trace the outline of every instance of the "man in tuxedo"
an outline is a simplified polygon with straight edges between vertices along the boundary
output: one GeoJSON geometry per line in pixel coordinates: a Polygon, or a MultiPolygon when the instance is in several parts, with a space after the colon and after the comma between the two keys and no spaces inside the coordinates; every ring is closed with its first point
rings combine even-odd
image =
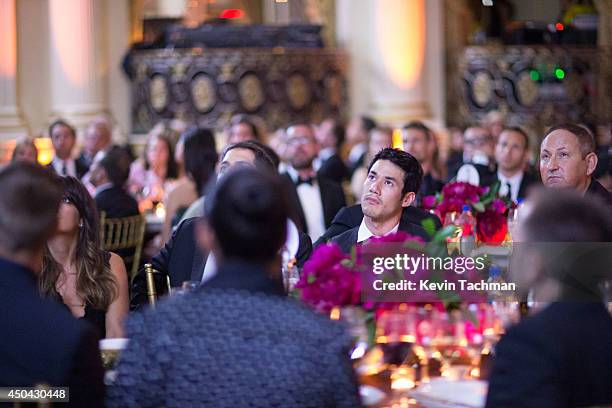
{"type": "Polygon", "coordinates": [[[526,133],[520,127],[508,127],[503,130],[499,136],[495,149],[495,156],[497,164],[497,179],[500,183],[500,195],[509,197],[515,202],[526,197],[528,188],[532,185],[538,183],[537,178],[525,170],[529,148],[529,139],[526,133]]]}
{"type": "MultiPolygon", "coordinates": [[[[206,282],[215,275],[217,267],[216,260],[209,258],[209,251],[198,247],[195,237],[195,228],[200,216],[183,220],[174,231],[170,239],[160,251],[152,260],[153,268],[161,272],[163,276],[169,275],[172,287],[180,286],[182,282],[189,281],[206,282]]],[[[219,179],[231,170],[244,167],[250,167],[262,172],[278,175],[275,162],[259,142],[248,141],[237,143],[226,148],[222,156],[218,167],[219,179]]],[[[308,235],[300,232],[292,221],[288,219],[287,226],[287,239],[285,245],[295,259],[299,268],[305,263],[312,251],[312,244],[308,235]]],[[[137,308],[146,303],[146,292],[144,271],[140,271],[133,283],[131,305],[132,309],[137,308]]]]}
{"type": "Polygon", "coordinates": [[[161,406],[234,407],[249,405],[255,407],[280,406],[297,407],[360,407],[358,387],[349,356],[350,340],[342,325],[310,310],[296,300],[286,297],[279,272],[280,266],[279,252],[285,240],[288,205],[281,192],[283,187],[278,177],[248,168],[231,170],[218,182],[213,192],[207,196],[204,218],[197,220],[196,235],[203,248],[210,248],[219,261],[218,272],[209,282],[191,293],[161,302],[156,309],[134,314],[127,322],[127,332],[131,341],[118,362],[116,379],[109,389],[108,406],[132,407],[161,406]]]}
{"type": "Polygon", "coordinates": [[[402,134],[404,150],[414,156],[419,162],[423,170],[424,175],[422,184],[417,195],[417,201],[420,202],[421,197],[434,195],[442,190],[444,183],[432,174],[434,170],[434,156],[436,147],[435,136],[431,130],[421,122],[414,121],[405,125],[402,130],[402,134]]]}
{"type": "Polygon", "coordinates": [[[117,218],[133,216],[139,214],[138,202],[125,190],[124,186],[129,176],[130,164],[130,160],[129,156],[125,150],[119,147],[114,147],[98,162],[94,163],[91,170],[91,182],[96,188],[94,198],[99,211],[105,213],[107,218],[117,218]]]}
{"type": "Polygon", "coordinates": [[[543,183],[546,187],[556,189],[572,189],[591,197],[595,197],[605,203],[612,213],[612,194],[605,189],[598,181],[594,180],[592,176],[596,168],[598,159],[595,153],[595,139],[589,130],[581,126],[573,124],[563,124],[551,128],[546,134],[540,148],[540,171],[543,183]]]}
{"type": "Polygon", "coordinates": [[[421,167],[416,159],[408,153],[397,149],[387,148],[380,151],[374,158],[370,164],[361,201],[361,205],[364,216],[360,225],[349,230],[332,239],[332,241],[338,244],[344,252],[349,252],[354,244],[363,242],[372,237],[378,237],[394,233],[400,230],[417,236],[413,224],[401,223],[403,209],[411,205],[420,187],[423,175],[421,167]]]}
{"type": "Polygon", "coordinates": [[[534,300],[544,303],[544,307],[507,331],[495,348],[495,358],[487,396],[486,407],[526,407],[549,408],[611,406],[612,402],[612,347],[612,319],[602,298],[599,282],[611,279],[610,270],[612,252],[609,247],[612,237],[612,219],[607,208],[600,202],[588,199],[574,191],[549,190],[545,192],[538,191],[532,203],[530,198],[517,227],[514,252],[510,265],[510,276],[523,294],[530,292],[534,300]]]}
{"type": "Polygon", "coordinates": [[[318,147],[312,127],[306,124],[299,124],[288,127],[286,141],[288,148],[289,165],[283,176],[288,189],[292,214],[292,218],[298,220],[298,227],[309,235],[313,241],[319,238],[330,224],[334,216],[345,204],[344,192],[341,185],[316,174],[313,167],[313,162],[318,153],[318,147]]]}
{"type": "Polygon", "coordinates": [[[14,163],[0,170],[0,252],[0,325],[3,331],[0,341],[0,387],[32,387],[39,385],[70,387],[70,406],[103,406],[104,393],[103,372],[98,346],[98,340],[95,330],[87,324],[74,318],[64,305],[51,300],[40,298],[36,277],[40,273],[46,241],[55,231],[57,224],[57,216],[63,192],[61,184],[55,175],[41,167],[24,163],[14,163]]]}
{"type": "Polygon", "coordinates": [[[80,179],[88,171],[88,165],[81,160],[76,160],[72,158],[72,154],[76,141],[76,132],[74,128],[62,119],[58,119],[51,124],[49,128],[49,133],[54,150],[54,157],[51,163],[46,166],[53,169],[59,176],[71,176],[80,179]]]}
{"type": "Polygon", "coordinates": [[[339,153],[344,142],[345,136],[344,128],[340,122],[333,118],[326,118],[316,129],[315,134],[320,147],[319,156],[315,159],[314,166],[317,171],[317,174],[340,184],[348,178],[348,169],[341,158],[339,153]]]}

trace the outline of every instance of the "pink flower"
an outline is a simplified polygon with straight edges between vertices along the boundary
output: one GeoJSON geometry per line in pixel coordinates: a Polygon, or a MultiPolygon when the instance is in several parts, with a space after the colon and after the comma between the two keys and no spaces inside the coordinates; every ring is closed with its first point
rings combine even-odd
{"type": "Polygon", "coordinates": [[[493,199],[490,206],[493,211],[499,214],[505,214],[507,210],[506,203],[505,205],[504,201],[498,198],[493,199]]]}
{"type": "Polygon", "coordinates": [[[424,209],[429,210],[427,209],[432,209],[435,207],[437,200],[436,196],[430,195],[432,196],[426,196],[422,198],[422,205],[424,209]]]}
{"type": "Polygon", "coordinates": [[[355,305],[360,304],[361,290],[360,276],[351,268],[349,256],[343,253],[337,244],[329,244],[318,246],[304,266],[300,279],[295,287],[300,290],[300,297],[303,302],[310,305],[318,311],[328,313],[334,306],[355,305]]]}

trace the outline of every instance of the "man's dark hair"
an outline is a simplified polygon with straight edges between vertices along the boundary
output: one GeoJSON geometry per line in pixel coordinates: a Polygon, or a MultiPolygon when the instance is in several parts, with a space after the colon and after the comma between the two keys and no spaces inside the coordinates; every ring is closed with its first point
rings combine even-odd
{"type": "Polygon", "coordinates": [[[274,151],[270,148],[256,141],[244,141],[227,146],[222,153],[222,159],[231,150],[238,148],[253,151],[255,158],[255,167],[260,170],[274,174],[278,174],[278,165],[280,161],[274,151]],[[274,157],[270,156],[274,153],[274,157]]]}
{"type": "Polygon", "coordinates": [[[184,143],[184,160],[185,172],[189,175],[196,185],[198,194],[202,194],[205,186],[214,174],[216,164],[218,160],[218,154],[216,148],[216,144],[213,132],[207,128],[190,128],[182,136],[184,143]]]}
{"type": "Polygon", "coordinates": [[[433,136],[433,132],[423,123],[419,121],[412,121],[404,125],[403,130],[411,130],[409,129],[422,131],[424,133],[427,140],[431,140],[433,136]]]}
{"type": "Polygon", "coordinates": [[[529,138],[525,130],[518,126],[508,126],[503,128],[502,133],[505,131],[509,131],[513,132],[518,133],[523,137],[525,145],[524,146],[524,147],[526,151],[529,147],[529,138]]]}
{"type": "Polygon", "coordinates": [[[367,134],[368,133],[377,126],[377,122],[373,119],[370,117],[363,115],[360,118],[361,125],[367,134]]]}
{"type": "Polygon", "coordinates": [[[100,161],[99,164],[105,171],[109,180],[114,186],[123,187],[128,179],[130,171],[130,166],[132,161],[128,152],[123,148],[114,145],[109,151],[100,161]]]}
{"type": "Polygon", "coordinates": [[[0,246],[6,251],[12,252],[21,250],[34,251],[39,250],[55,231],[59,207],[63,192],[63,188],[59,178],[47,169],[33,164],[16,162],[9,165],[0,171],[0,224],[0,246]]]}
{"type": "Polygon", "coordinates": [[[256,140],[260,141],[262,138],[258,128],[253,120],[249,116],[241,114],[239,114],[232,117],[230,121],[230,128],[235,125],[243,124],[249,127],[256,140]]]}
{"type": "Polygon", "coordinates": [[[368,174],[374,164],[379,160],[387,160],[399,167],[404,171],[403,185],[402,192],[402,196],[409,192],[413,192],[418,193],[423,179],[423,170],[417,159],[407,152],[393,148],[384,148],[374,156],[368,168],[368,174]]]}
{"type": "Polygon", "coordinates": [[[583,158],[590,153],[595,152],[595,139],[592,133],[586,127],[579,125],[571,123],[565,123],[554,126],[548,130],[544,136],[544,138],[553,132],[557,130],[563,130],[567,131],[571,133],[576,137],[579,144],[581,153],[583,158]]]}
{"type": "Polygon", "coordinates": [[[59,126],[64,126],[68,128],[71,133],[73,137],[76,137],[76,129],[63,119],[58,119],[51,123],[51,124],[48,129],[49,136],[51,138],[54,127],[59,126]]]}
{"type": "Polygon", "coordinates": [[[213,229],[224,257],[230,259],[238,259],[263,263],[274,259],[286,239],[286,223],[288,216],[288,206],[280,178],[276,175],[250,168],[239,168],[222,177],[205,202],[205,217],[213,229]]]}

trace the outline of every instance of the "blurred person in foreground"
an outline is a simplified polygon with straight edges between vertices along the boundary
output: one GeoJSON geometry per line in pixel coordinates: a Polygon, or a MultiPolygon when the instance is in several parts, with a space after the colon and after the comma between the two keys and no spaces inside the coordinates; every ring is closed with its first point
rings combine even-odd
{"type": "Polygon", "coordinates": [[[0,325],[4,333],[0,338],[0,387],[31,387],[42,383],[52,386],[70,387],[70,406],[102,407],[104,397],[103,370],[98,347],[98,337],[91,326],[73,318],[66,308],[56,302],[41,298],[37,286],[37,277],[40,273],[46,241],[56,230],[63,188],[56,176],[42,167],[24,163],[14,163],[0,171],[0,254],[0,325]]]}
{"type": "Polygon", "coordinates": [[[233,407],[246,405],[254,407],[284,406],[299,407],[354,407],[360,405],[358,389],[348,353],[350,341],[340,325],[324,316],[316,314],[292,298],[286,297],[280,274],[280,250],[285,240],[288,205],[281,193],[282,184],[277,176],[250,169],[231,170],[221,179],[205,204],[205,217],[197,221],[196,236],[202,246],[211,249],[219,263],[218,273],[205,285],[186,295],[172,298],[159,304],[157,309],[134,315],[128,323],[129,344],[118,363],[116,380],[109,390],[108,407],[172,406],[233,407]]]}
{"type": "Polygon", "coordinates": [[[39,287],[42,295],[56,300],[70,311],[74,317],[87,321],[97,329],[101,337],[112,338],[123,338],[123,323],[128,311],[128,283],[126,269],[122,259],[117,254],[101,251],[99,217],[95,203],[84,186],[76,179],[72,177],[61,178],[63,189],[63,197],[57,213],[58,226],[47,242],[41,272],[39,276],[39,287]]]}
{"type": "Polygon", "coordinates": [[[528,292],[535,301],[543,304],[543,308],[508,330],[496,347],[495,357],[486,407],[528,407],[547,408],[610,406],[612,402],[612,347],[612,318],[606,308],[602,283],[611,279],[610,266],[612,262],[612,221],[606,208],[601,202],[587,199],[574,191],[539,191],[528,200],[517,229],[514,251],[510,266],[510,279],[516,283],[523,298],[528,292]]]}
{"type": "Polygon", "coordinates": [[[593,179],[593,174],[597,166],[598,158],[595,152],[595,140],[591,132],[585,127],[569,123],[552,127],[546,134],[540,148],[540,171],[543,183],[546,187],[554,189],[571,189],[590,197],[595,197],[609,207],[607,208],[612,215],[612,193],[608,192],[599,182],[593,179]]]}

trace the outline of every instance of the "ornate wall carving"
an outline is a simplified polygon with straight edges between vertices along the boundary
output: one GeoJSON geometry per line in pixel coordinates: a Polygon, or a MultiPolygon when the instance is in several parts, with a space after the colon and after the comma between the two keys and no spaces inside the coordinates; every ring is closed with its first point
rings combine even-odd
{"type": "Polygon", "coordinates": [[[610,93],[602,93],[599,85],[603,77],[610,78],[610,73],[604,70],[611,53],[594,47],[498,46],[500,47],[467,47],[460,56],[458,62],[458,70],[452,82],[459,96],[458,101],[448,100],[449,105],[458,102],[458,107],[449,118],[449,123],[465,125],[479,121],[488,111],[497,110],[505,112],[510,122],[527,124],[536,130],[563,121],[589,122],[594,123],[610,119],[610,93]]]}
{"type": "Polygon", "coordinates": [[[132,101],[133,133],[145,133],[158,121],[171,118],[178,118],[201,125],[220,129],[226,125],[234,113],[246,113],[261,116],[271,131],[295,121],[318,121],[328,114],[345,116],[347,107],[347,87],[346,83],[347,59],[343,53],[322,50],[212,49],[175,50],[135,51],[132,61],[133,70],[136,74],[132,84],[132,101]]]}

